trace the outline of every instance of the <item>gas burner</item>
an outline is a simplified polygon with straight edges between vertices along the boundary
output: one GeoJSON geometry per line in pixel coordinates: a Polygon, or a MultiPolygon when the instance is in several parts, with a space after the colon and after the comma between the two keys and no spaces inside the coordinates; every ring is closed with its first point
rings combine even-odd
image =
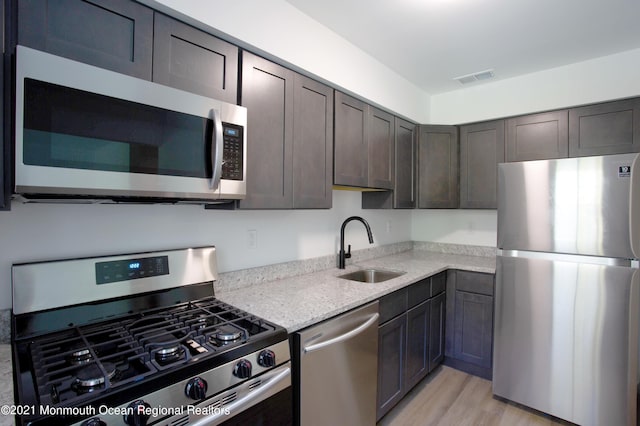
{"type": "Polygon", "coordinates": [[[201,330],[211,325],[212,321],[209,317],[205,315],[201,315],[195,320],[195,324],[194,328],[197,330],[201,330]]]}
{"type": "Polygon", "coordinates": [[[161,349],[155,353],[155,358],[158,363],[163,366],[180,360],[184,358],[186,352],[184,348],[180,344],[178,346],[166,349],[161,349]]]}
{"type": "Polygon", "coordinates": [[[171,335],[163,335],[161,336],[155,336],[150,338],[147,344],[150,348],[158,348],[154,354],[156,360],[159,364],[164,365],[183,359],[186,352],[182,344],[183,339],[175,339],[175,336],[171,335]]]}
{"type": "Polygon", "coordinates": [[[108,378],[110,380],[115,377],[118,371],[115,365],[108,362],[102,364],[104,371],[95,363],[89,365],[79,370],[76,374],[76,378],[73,386],[80,392],[84,391],[89,392],[97,388],[102,388],[108,378]]]}
{"type": "Polygon", "coordinates": [[[227,344],[235,341],[241,339],[244,335],[243,330],[236,328],[232,326],[219,326],[217,331],[213,333],[211,337],[217,341],[223,344],[227,344]]]}
{"type": "Polygon", "coordinates": [[[88,348],[79,348],[67,356],[67,361],[69,365],[76,366],[80,366],[89,363],[93,360],[93,356],[88,348]]]}

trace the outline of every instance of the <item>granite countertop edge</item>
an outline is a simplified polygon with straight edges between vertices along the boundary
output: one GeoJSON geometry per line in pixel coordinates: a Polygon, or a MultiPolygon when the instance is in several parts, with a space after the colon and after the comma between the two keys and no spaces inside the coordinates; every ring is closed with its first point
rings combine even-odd
{"type": "Polygon", "coordinates": [[[453,269],[495,274],[496,256],[489,257],[441,253],[418,250],[410,251],[360,262],[348,266],[343,270],[335,268],[294,277],[282,279],[245,288],[215,293],[217,298],[238,308],[269,321],[284,327],[290,334],[380,298],[385,295],[443,271],[453,269]],[[385,282],[369,284],[342,279],[337,276],[357,270],[369,268],[402,271],[403,275],[385,282]]]}

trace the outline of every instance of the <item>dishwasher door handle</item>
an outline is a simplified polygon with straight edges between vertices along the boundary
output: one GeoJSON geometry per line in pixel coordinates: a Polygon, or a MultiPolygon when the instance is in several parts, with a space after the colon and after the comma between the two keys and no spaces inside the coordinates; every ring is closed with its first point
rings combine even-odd
{"type": "Polygon", "coordinates": [[[308,346],[303,349],[304,353],[309,353],[323,348],[349,339],[361,333],[378,320],[380,314],[376,313],[365,322],[359,326],[341,335],[323,342],[315,344],[308,346]]]}

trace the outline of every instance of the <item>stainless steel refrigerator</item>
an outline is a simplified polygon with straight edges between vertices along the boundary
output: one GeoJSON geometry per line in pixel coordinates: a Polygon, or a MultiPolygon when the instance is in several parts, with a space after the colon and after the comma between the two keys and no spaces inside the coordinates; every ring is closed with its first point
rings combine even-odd
{"type": "Polygon", "coordinates": [[[580,425],[636,425],[639,375],[639,337],[640,280],[638,259],[640,255],[640,161],[637,153],[605,156],[499,164],[498,170],[498,251],[496,279],[493,373],[493,394],[580,425]]]}

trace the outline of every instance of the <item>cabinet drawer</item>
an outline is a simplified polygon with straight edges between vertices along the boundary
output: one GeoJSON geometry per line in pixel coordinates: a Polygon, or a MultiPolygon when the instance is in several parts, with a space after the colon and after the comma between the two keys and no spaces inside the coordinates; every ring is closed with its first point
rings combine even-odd
{"type": "Polygon", "coordinates": [[[494,292],[494,276],[490,274],[462,271],[456,271],[456,290],[464,291],[466,292],[493,296],[494,292]]]}
{"type": "Polygon", "coordinates": [[[426,300],[430,297],[431,289],[431,278],[426,278],[413,284],[408,287],[408,309],[412,308],[426,300]]]}
{"type": "Polygon", "coordinates": [[[445,291],[446,285],[446,271],[433,276],[430,278],[431,282],[430,291],[430,297],[433,297],[445,291]]]}
{"type": "Polygon", "coordinates": [[[407,311],[407,289],[405,288],[382,297],[379,301],[379,323],[380,325],[407,311]]]}
{"type": "Polygon", "coordinates": [[[445,291],[446,285],[446,272],[442,272],[435,275],[417,282],[408,287],[408,308],[412,308],[420,303],[445,291]]]}

